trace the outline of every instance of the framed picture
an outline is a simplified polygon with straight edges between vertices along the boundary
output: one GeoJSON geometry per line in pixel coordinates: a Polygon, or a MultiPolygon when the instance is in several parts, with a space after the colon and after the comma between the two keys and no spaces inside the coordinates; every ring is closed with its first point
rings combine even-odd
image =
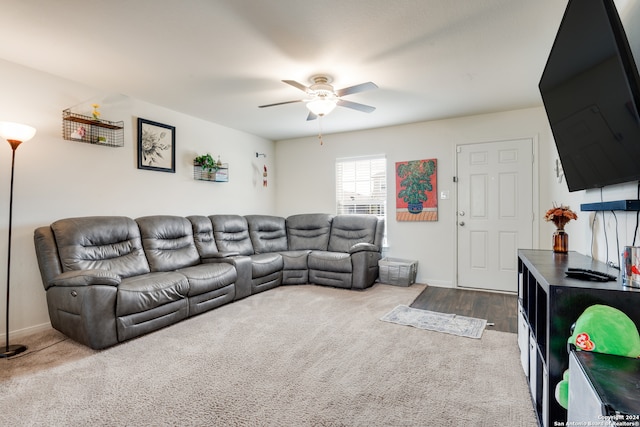
{"type": "Polygon", "coordinates": [[[163,124],[140,118],[138,118],[138,168],[164,172],[175,173],[175,127],[163,124]]]}
{"type": "Polygon", "coordinates": [[[437,174],[437,159],[424,159],[422,160],[416,160],[400,162],[396,162],[396,217],[397,221],[438,221],[437,174]]]}

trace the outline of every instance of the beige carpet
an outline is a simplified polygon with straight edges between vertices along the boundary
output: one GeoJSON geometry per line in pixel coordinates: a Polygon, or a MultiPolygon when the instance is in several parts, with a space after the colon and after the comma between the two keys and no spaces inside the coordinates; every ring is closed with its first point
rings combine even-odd
{"type": "Polygon", "coordinates": [[[477,340],[398,325],[378,320],[397,304],[410,304],[425,286],[416,285],[406,288],[379,284],[365,291],[351,291],[315,286],[280,287],[225,306],[105,351],[93,351],[50,331],[20,341],[31,346],[24,356],[0,361],[0,425],[37,426],[357,426],[537,426],[526,382],[519,364],[516,335],[488,330],[477,340]]]}

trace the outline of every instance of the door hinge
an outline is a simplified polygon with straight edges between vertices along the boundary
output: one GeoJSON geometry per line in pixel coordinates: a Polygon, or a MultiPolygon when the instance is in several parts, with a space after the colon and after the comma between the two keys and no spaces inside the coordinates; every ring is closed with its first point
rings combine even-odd
{"type": "Polygon", "coordinates": [[[456,183],[458,182],[458,178],[455,176],[453,176],[453,182],[456,183]]]}

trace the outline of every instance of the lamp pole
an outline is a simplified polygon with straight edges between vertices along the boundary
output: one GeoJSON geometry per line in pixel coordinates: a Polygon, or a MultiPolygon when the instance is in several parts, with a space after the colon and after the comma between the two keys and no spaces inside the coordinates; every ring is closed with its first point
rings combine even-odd
{"type": "Polygon", "coordinates": [[[7,272],[7,282],[6,297],[6,322],[5,320],[6,330],[5,335],[6,339],[6,343],[4,351],[0,353],[0,358],[4,358],[13,356],[26,350],[26,346],[22,345],[9,345],[9,312],[10,290],[11,251],[12,233],[12,216],[13,194],[15,155],[16,150],[22,141],[14,140],[7,140],[11,146],[12,150],[11,175],[10,182],[9,218],[8,231],[8,237],[7,272]]]}
{"type": "Polygon", "coordinates": [[[0,136],[7,140],[11,147],[12,151],[10,187],[9,212],[7,254],[6,307],[6,319],[5,323],[6,329],[5,333],[6,343],[3,349],[0,350],[0,358],[7,358],[23,352],[27,349],[25,345],[10,345],[9,335],[10,331],[9,325],[10,299],[11,246],[12,242],[12,222],[13,200],[14,175],[15,163],[15,154],[16,150],[21,143],[30,139],[35,135],[36,130],[32,127],[20,124],[8,122],[0,122],[0,136]]]}

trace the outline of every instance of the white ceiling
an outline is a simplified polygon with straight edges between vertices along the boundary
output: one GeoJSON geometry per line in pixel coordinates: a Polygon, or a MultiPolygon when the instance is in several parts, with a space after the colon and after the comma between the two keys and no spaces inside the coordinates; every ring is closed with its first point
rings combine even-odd
{"type": "Polygon", "coordinates": [[[373,80],[380,89],[349,95],[345,99],[378,107],[371,115],[341,107],[322,119],[323,134],[349,131],[541,105],[537,85],[565,8],[567,0],[111,0],[2,0],[0,32],[0,58],[77,81],[104,91],[126,95],[273,140],[277,140],[318,134],[318,121],[306,121],[307,111],[301,102],[259,110],[258,105],[301,99],[304,93],[280,81],[287,78],[308,85],[310,76],[324,72],[332,76],[337,89],[373,80]]]}

